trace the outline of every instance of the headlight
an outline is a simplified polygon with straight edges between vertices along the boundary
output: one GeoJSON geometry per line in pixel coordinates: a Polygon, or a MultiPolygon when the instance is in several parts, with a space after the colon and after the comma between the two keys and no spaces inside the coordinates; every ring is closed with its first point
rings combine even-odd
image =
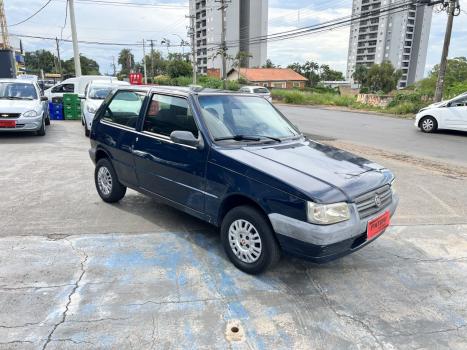
{"type": "Polygon", "coordinates": [[[87,105],[86,107],[88,112],[92,114],[96,114],[95,113],[97,109],[97,108],[91,105],[87,105]]]}
{"type": "Polygon", "coordinates": [[[315,224],[326,225],[336,223],[350,219],[350,213],[348,204],[344,202],[339,203],[327,204],[319,204],[311,202],[307,202],[307,213],[308,221],[315,224]]]}
{"type": "Polygon", "coordinates": [[[38,115],[36,111],[32,110],[30,111],[28,111],[24,113],[23,114],[24,117],[37,117],[38,115]]]}
{"type": "Polygon", "coordinates": [[[394,178],[390,184],[393,195],[394,194],[396,193],[396,188],[395,184],[396,180],[394,178]]]}

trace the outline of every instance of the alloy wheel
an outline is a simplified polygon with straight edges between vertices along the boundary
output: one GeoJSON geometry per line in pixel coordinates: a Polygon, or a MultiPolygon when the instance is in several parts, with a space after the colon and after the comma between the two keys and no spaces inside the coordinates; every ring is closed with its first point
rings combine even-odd
{"type": "Polygon", "coordinates": [[[261,238],[255,226],[246,220],[242,219],[238,219],[233,221],[229,228],[228,235],[230,247],[237,258],[246,263],[253,263],[257,261],[261,255],[262,249],[262,243],[261,238]]]}
{"type": "Polygon", "coordinates": [[[99,168],[97,176],[98,184],[100,190],[103,194],[107,196],[111,193],[112,187],[112,177],[110,171],[104,166],[103,166],[99,168]]]}

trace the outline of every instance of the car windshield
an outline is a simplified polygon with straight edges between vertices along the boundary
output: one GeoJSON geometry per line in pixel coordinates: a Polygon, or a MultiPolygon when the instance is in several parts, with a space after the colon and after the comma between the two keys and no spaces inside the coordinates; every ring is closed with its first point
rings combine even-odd
{"type": "Polygon", "coordinates": [[[269,93],[269,90],[265,88],[254,88],[253,91],[255,93],[269,93]]]}
{"type": "Polygon", "coordinates": [[[88,97],[91,99],[104,100],[107,96],[114,88],[110,86],[94,86],[90,88],[90,89],[88,97]]]}
{"type": "Polygon", "coordinates": [[[0,99],[9,99],[30,100],[37,99],[37,93],[35,88],[33,84],[27,83],[5,82],[0,82],[0,99]]]}
{"type": "Polygon", "coordinates": [[[262,138],[269,139],[267,140],[287,138],[300,135],[299,131],[286,119],[269,103],[264,98],[253,96],[217,95],[207,95],[198,97],[204,119],[210,132],[214,139],[232,139],[236,141],[257,141],[262,138]]]}

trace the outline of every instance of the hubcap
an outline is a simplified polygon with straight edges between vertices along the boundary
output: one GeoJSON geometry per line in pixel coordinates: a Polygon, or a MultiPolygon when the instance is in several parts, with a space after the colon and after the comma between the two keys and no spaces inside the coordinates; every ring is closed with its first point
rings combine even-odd
{"type": "Polygon", "coordinates": [[[422,124],[422,128],[426,131],[431,131],[433,129],[434,125],[434,124],[433,120],[429,119],[425,119],[422,124]]]}
{"type": "Polygon", "coordinates": [[[256,228],[247,220],[239,219],[236,220],[230,225],[228,235],[230,247],[234,253],[242,262],[249,263],[253,263],[259,259],[262,249],[262,245],[261,238],[256,228]]]}
{"type": "Polygon", "coordinates": [[[112,177],[108,169],[104,166],[103,166],[99,168],[97,176],[98,184],[100,191],[106,196],[110,194],[112,189],[112,177]]]}

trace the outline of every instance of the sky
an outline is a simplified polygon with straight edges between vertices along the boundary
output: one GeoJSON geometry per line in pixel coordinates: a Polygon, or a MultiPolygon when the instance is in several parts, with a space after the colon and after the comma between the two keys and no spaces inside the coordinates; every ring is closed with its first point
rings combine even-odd
{"type": "MultiPolygon", "coordinates": [[[[128,2],[147,5],[133,6],[107,5],[89,0],[75,0],[75,6],[78,40],[133,44],[140,43],[144,40],[154,39],[157,46],[166,37],[174,46],[180,43],[180,37],[187,40],[187,29],[188,21],[185,17],[188,13],[188,1],[178,0],[112,0],[116,2],[128,2]]],[[[328,65],[345,73],[348,47],[349,26],[334,30],[314,34],[304,37],[268,43],[268,56],[274,63],[284,67],[291,63],[309,60],[328,65]]],[[[27,35],[71,39],[69,15],[65,24],[66,0],[54,0],[39,14],[23,24],[13,25],[28,17],[43,5],[47,0],[4,0],[10,35],[27,35]]],[[[269,34],[290,30],[350,15],[352,0],[269,0],[269,34]]],[[[446,12],[433,12],[432,25],[430,35],[425,73],[427,73],[440,59],[447,18],[446,12]]],[[[117,60],[118,54],[123,47],[88,44],[80,44],[80,53],[97,61],[103,74],[113,73],[112,62],[117,60]]],[[[454,21],[449,57],[467,56],[467,0],[460,0],[462,12],[454,21]]],[[[44,49],[56,52],[55,41],[42,39],[22,38],[24,49],[28,51],[44,49]]],[[[60,47],[62,60],[70,58],[73,53],[71,43],[61,42],[60,47]]],[[[137,60],[141,60],[143,55],[141,46],[129,46],[137,60]]],[[[169,47],[170,52],[182,51],[180,47],[169,47]]],[[[11,36],[12,44],[18,45],[18,37],[11,36]]],[[[168,47],[155,47],[166,54],[168,47]]]]}

